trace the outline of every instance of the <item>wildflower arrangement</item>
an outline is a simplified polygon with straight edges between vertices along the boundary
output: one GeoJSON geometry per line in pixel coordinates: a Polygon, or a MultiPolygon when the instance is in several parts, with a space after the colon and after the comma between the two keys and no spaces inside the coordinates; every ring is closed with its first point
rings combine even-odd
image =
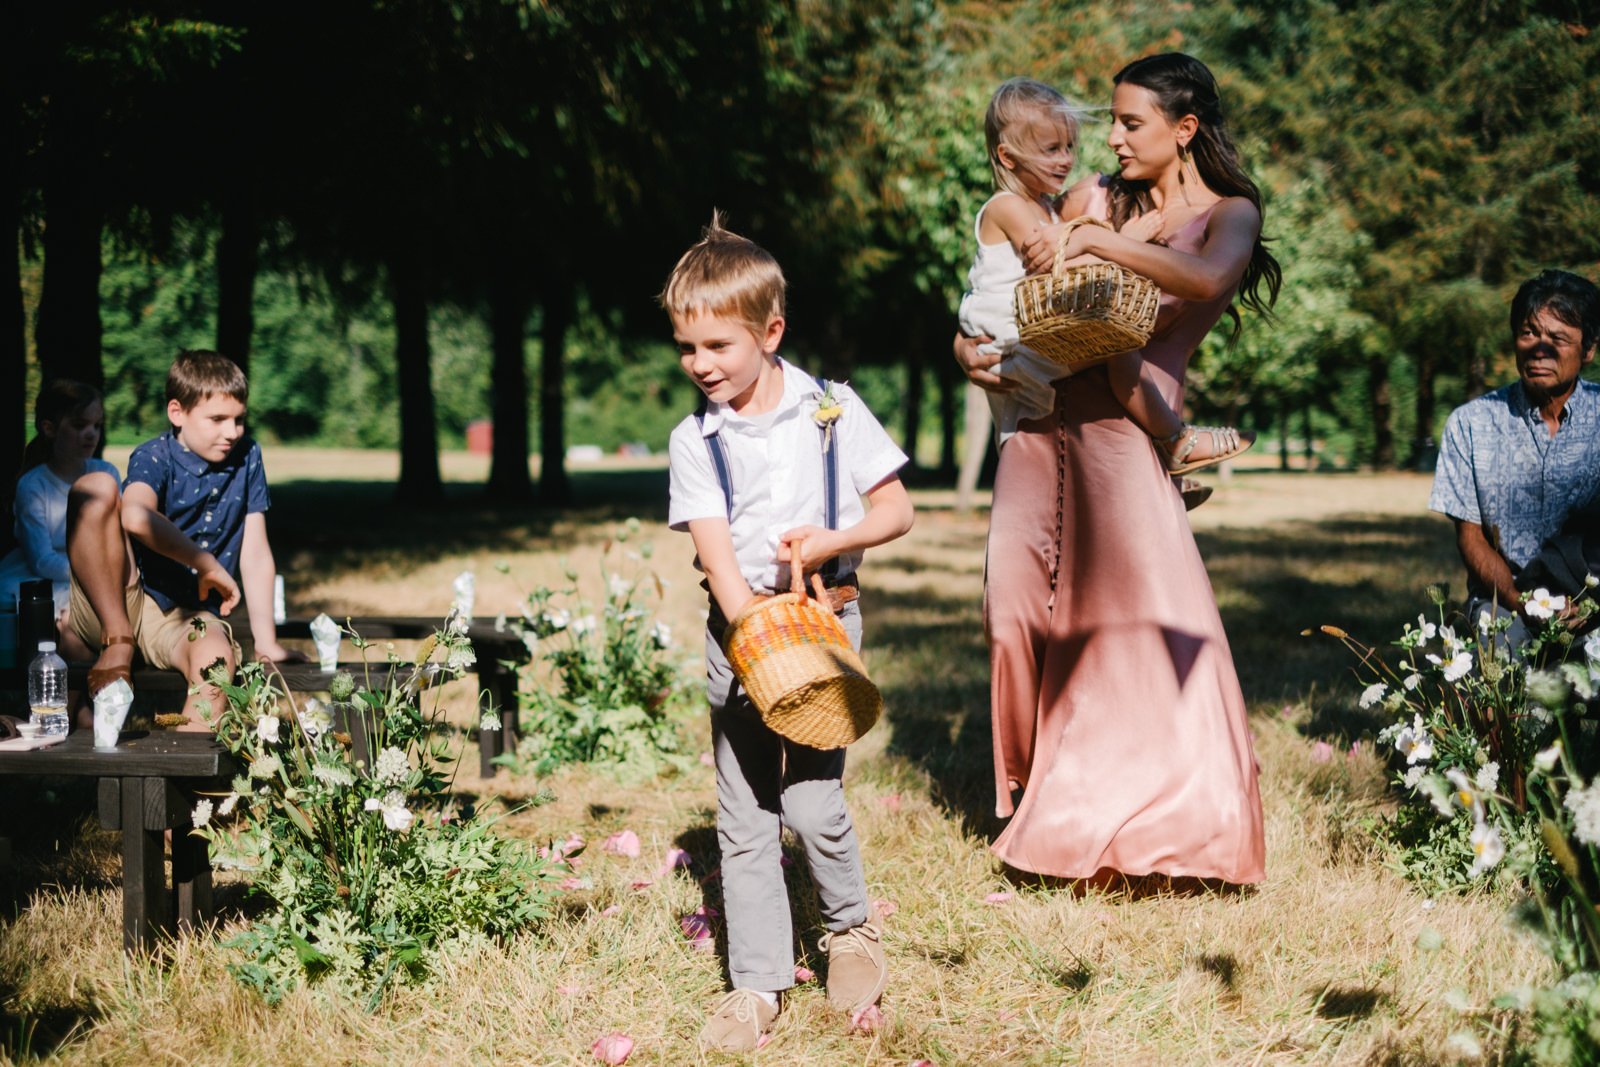
{"type": "MultiPolygon", "coordinates": [[[[494,832],[495,819],[459,811],[451,802],[448,770],[456,761],[441,726],[437,700],[425,714],[422,693],[472,663],[464,623],[454,616],[408,663],[389,650],[386,663],[368,664],[361,680],[339,671],[329,683],[330,706],[308,698],[301,706],[259,662],[242,666],[235,684],[219,669],[208,679],[222,691],[223,707],[210,717],[218,739],[244,768],[224,796],[201,798],[193,813],[194,832],[207,840],[215,867],[249,872],[252,892],[272,901],[268,909],[228,943],[244,957],[230,973],[274,1003],[302,982],[376,1006],[390,984],[424,980],[439,955],[522,931],[542,918],[565,868],[494,832]],[[352,716],[363,720],[372,760],[355,759],[346,725],[352,716]]],[[[347,631],[366,662],[369,643],[347,631]]]]}
{"type": "Polygon", "coordinates": [[[523,734],[514,754],[500,759],[515,771],[542,774],[571,761],[610,766],[625,777],[646,777],[684,764],[678,712],[685,703],[684,678],[669,659],[674,645],[670,627],[654,619],[647,602],[652,595],[658,602],[664,591],[662,580],[647,568],[653,549],[648,541],[628,547],[640,530],[639,520],[631,518],[616,528],[606,543],[601,562],[605,594],[597,611],[581,594],[578,574],[569,567],[564,573],[570,585],[558,592],[541,586],[528,593],[520,617],[498,619],[496,625],[519,634],[532,658],[520,696],[523,734]],[[620,551],[624,558],[622,569],[612,569],[612,556],[620,551]]]}
{"type": "Polygon", "coordinates": [[[1403,801],[1388,832],[1406,876],[1432,890],[1464,888],[1495,878],[1529,890],[1516,912],[1567,976],[1553,989],[1511,996],[1502,1007],[1532,1008],[1536,1039],[1530,1050],[1536,1063],[1600,1062],[1600,818],[1600,736],[1587,719],[1600,693],[1600,629],[1582,634],[1598,607],[1589,594],[1600,582],[1591,577],[1583,593],[1570,598],[1539,589],[1523,596],[1521,628],[1513,617],[1483,612],[1476,619],[1445,625],[1442,593],[1432,589],[1437,622],[1423,615],[1394,642],[1400,653],[1392,662],[1335,627],[1322,627],[1357,654],[1370,681],[1359,698],[1362,708],[1380,707],[1397,718],[1378,734],[1378,744],[1392,746],[1403,801]]]}

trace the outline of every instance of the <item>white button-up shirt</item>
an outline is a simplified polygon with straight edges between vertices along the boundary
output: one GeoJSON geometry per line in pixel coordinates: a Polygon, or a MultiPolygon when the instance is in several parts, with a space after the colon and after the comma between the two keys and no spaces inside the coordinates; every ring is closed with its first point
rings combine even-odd
{"type": "MultiPolygon", "coordinates": [[[[687,530],[690,520],[728,517],[735,552],[744,578],[755,592],[788,590],[787,571],[780,579],[776,555],[781,534],[801,525],[827,526],[821,427],[813,419],[822,387],[813,377],[780,359],[784,392],[774,411],[745,418],[720,403],[711,402],[703,418],[688,416],[672,431],[669,448],[670,470],[669,523],[674,530],[687,530]],[[711,434],[718,434],[726,448],[733,490],[731,517],[709,450],[711,434]]],[[[856,394],[846,385],[835,382],[832,393],[844,410],[833,426],[839,477],[838,528],[845,529],[859,523],[866,513],[860,497],[898,471],[908,460],[856,394]]],[[[848,574],[860,564],[860,553],[840,557],[840,574],[848,574]]]]}

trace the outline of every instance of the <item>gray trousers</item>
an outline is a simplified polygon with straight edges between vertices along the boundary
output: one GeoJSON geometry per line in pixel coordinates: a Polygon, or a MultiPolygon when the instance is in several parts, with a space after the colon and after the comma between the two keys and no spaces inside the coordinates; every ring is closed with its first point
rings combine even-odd
{"type": "MultiPolygon", "coordinates": [[[[718,797],[718,833],[729,952],[729,973],[732,987],[777,993],[795,984],[792,920],[781,859],[780,830],[786,825],[800,842],[817,892],[821,915],[828,930],[844,931],[866,922],[870,908],[857,841],[841,787],[846,750],[817,750],[785,740],[767,727],[736,680],[715,635],[707,628],[706,655],[718,797]]],[[[861,641],[861,619],[857,602],[850,602],[838,615],[857,650],[861,641]]]]}

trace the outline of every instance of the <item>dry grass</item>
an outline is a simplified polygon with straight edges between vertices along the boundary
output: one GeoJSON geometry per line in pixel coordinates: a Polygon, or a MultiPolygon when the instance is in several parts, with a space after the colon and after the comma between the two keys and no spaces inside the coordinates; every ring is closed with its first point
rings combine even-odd
{"type": "MultiPolygon", "coordinates": [[[[1541,954],[1503,922],[1508,900],[1484,896],[1427,901],[1384,867],[1355,822],[1384,804],[1383,769],[1367,750],[1318,765],[1311,757],[1312,736],[1343,741],[1369,727],[1349,709],[1345,655],[1297,631],[1330,620],[1381,639],[1420,607],[1422,584],[1455,576],[1446,527],[1420,516],[1427,480],[1413,477],[1311,476],[1244,472],[1195,518],[1252,706],[1267,816],[1269,882],[1244,895],[1076,894],[1007,882],[984,847],[993,830],[984,649],[979,610],[984,520],[947,511],[948,496],[923,493],[917,530],[869,563],[868,658],[891,706],[887,721],[854,749],[847,784],[873,896],[898,906],[886,926],[893,977],[879,1034],[849,1035],[814,983],[796,989],[777,1039],[754,1059],[769,1063],[1308,1063],[1448,1063],[1447,1035],[1487,1018],[1494,994],[1548,976],[1541,954]],[[1455,989],[1466,991],[1472,1018],[1445,1003],[1455,989]],[[1419,950],[1418,933],[1431,926],[1444,948],[1419,950]],[[1007,905],[984,903],[998,889],[1015,893],[1007,905]]],[[[590,851],[581,870],[594,887],[568,895],[539,934],[451,966],[430,988],[404,991],[375,1016],[304,993],[271,1010],[222,973],[228,954],[209,938],[188,938],[148,960],[121,956],[114,841],[93,828],[69,835],[63,852],[38,836],[18,841],[25,901],[0,942],[0,1048],[70,1063],[591,1063],[589,1043],[614,1028],[636,1038],[635,1064],[734,1061],[698,1052],[693,1038],[723,979],[718,955],[696,953],[679,933],[677,918],[717,896],[700,878],[715,865],[712,771],[698,764],[677,779],[627,787],[579,767],[544,781],[460,779],[463,791],[514,800],[547,785],[557,801],[507,820],[513,831],[534,841],[635,829],[645,846],[637,861],[590,851]],[[658,874],[662,855],[674,844],[695,856],[691,870],[658,874]]],[[[514,608],[518,589],[491,569],[502,558],[523,583],[558,580],[563,555],[587,578],[596,574],[609,521],[634,511],[644,517],[668,591],[664,614],[679,635],[697,635],[702,616],[686,538],[661,529],[660,470],[579,471],[579,490],[593,505],[566,516],[485,508],[461,485],[438,514],[410,517],[341,463],[340,487],[292,482],[286,472],[327,470],[326,457],[268,455],[276,482],[273,530],[296,610],[443,612],[455,573],[476,568],[483,612],[514,608]]],[[[815,961],[815,914],[799,864],[790,871],[804,949],[815,961]]],[[[62,794],[54,808],[82,811],[87,798],[62,794]]],[[[225,893],[230,925],[241,921],[236,891],[225,893]]],[[[691,734],[703,748],[708,730],[697,720],[691,734]]]]}

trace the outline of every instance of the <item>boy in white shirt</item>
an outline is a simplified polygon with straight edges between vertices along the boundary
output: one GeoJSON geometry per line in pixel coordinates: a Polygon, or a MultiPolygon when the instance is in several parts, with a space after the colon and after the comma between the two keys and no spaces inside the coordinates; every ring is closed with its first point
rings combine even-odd
{"type": "Polygon", "coordinates": [[[718,828],[732,991],[719,1000],[700,1035],[703,1045],[727,1051],[754,1050],[779,1013],[781,994],[794,984],[793,934],[781,858],[781,827],[794,831],[804,850],[827,928],[821,944],[828,955],[827,997],[831,1006],[854,1015],[877,1001],[886,983],[886,964],[842,787],[844,749],[821,751],[788,741],[766,727],[735,678],[720,645],[725,626],[757,593],[787,590],[791,555],[796,553],[807,571],[822,569],[839,619],[859,650],[861,625],[855,570],[864,550],[899,537],[911,527],[914,509],[896,471],[907,461],[858,397],[842,383],[826,388],[776,355],[784,330],[784,277],[770,253],[723,228],[715,215],[703,238],[679,259],[659,300],[672,319],[682,366],[707,398],[704,413],[686,418],[671,434],[669,523],[690,533],[711,599],[706,654],[718,792],[718,828]],[[830,525],[824,438],[835,451],[834,522],[830,525]]]}

